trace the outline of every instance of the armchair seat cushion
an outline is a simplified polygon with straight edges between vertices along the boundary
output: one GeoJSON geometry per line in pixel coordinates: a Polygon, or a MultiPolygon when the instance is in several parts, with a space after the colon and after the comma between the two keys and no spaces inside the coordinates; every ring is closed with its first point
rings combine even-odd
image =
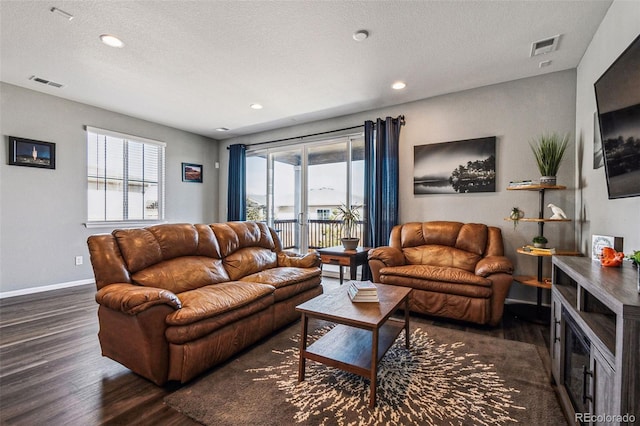
{"type": "MultiPolygon", "coordinates": [[[[492,287],[465,284],[428,280],[421,277],[397,276],[393,276],[385,275],[380,277],[380,282],[384,284],[389,284],[412,288],[416,290],[423,291],[445,295],[454,295],[469,298],[487,299],[492,297],[493,293],[492,287]]],[[[414,291],[413,296],[417,295],[414,291]]]]}
{"type": "Polygon", "coordinates": [[[380,272],[381,276],[392,276],[399,277],[416,278],[420,280],[464,284],[468,285],[490,287],[492,282],[488,279],[463,269],[453,267],[449,267],[426,265],[406,265],[402,266],[381,268],[380,272]]]}
{"type": "Polygon", "coordinates": [[[175,311],[167,316],[166,321],[168,325],[186,325],[219,315],[248,305],[265,296],[272,294],[274,290],[273,286],[262,284],[231,281],[202,287],[181,293],[178,296],[182,303],[182,308],[175,311]]]}

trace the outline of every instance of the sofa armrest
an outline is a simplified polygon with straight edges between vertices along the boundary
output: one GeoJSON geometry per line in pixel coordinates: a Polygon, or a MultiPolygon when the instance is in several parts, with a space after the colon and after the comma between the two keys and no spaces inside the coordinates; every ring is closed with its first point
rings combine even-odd
{"type": "Polygon", "coordinates": [[[483,277],[487,277],[492,274],[496,273],[500,273],[513,274],[513,264],[507,257],[503,256],[488,256],[481,259],[476,265],[475,274],[483,277]]]}
{"type": "Polygon", "coordinates": [[[319,267],[321,263],[320,257],[319,253],[315,251],[309,252],[303,255],[292,252],[286,251],[278,252],[277,261],[279,267],[297,267],[304,268],[319,267]]]}
{"type": "Polygon", "coordinates": [[[102,306],[130,315],[136,315],[156,305],[166,304],[175,309],[181,309],[181,302],[177,296],[170,291],[158,288],[139,286],[126,283],[114,283],[106,286],[99,290],[95,297],[96,302],[102,306]]]}
{"type": "Polygon", "coordinates": [[[374,282],[381,282],[380,272],[382,268],[393,266],[400,266],[406,263],[405,258],[402,252],[394,247],[384,246],[369,250],[368,255],[368,263],[372,278],[374,282]]]}
{"type": "Polygon", "coordinates": [[[393,247],[385,246],[372,249],[368,252],[368,261],[377,260],[383,263],[385,267],[398,266],[404,265],[406,263],[405,258],[403,254],[399,249],[393,247]]]}

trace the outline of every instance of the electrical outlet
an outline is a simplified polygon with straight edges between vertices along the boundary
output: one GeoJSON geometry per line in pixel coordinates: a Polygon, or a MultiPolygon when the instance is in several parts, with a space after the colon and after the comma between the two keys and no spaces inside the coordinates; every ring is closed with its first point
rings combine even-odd
{"type": "Polygon", "coordinates": [[[75,259],[75,264],[76,266],[84,264],[83,263],[83,256],[76,256],[75,259]]]}

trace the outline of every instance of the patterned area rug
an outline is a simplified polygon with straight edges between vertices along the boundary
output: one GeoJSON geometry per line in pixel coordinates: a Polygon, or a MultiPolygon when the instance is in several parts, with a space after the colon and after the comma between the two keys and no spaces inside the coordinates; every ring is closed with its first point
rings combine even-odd
{"type": "MultiPolygon", "coordinates": [[[[403,333],[389,350],[379,365],[376,408],[368,408],[369,380],[353,374],[307,360],[306,381],[297,382],[298,360],[299,322],[164,398],[168,405],[199,422],[208,425],[442,425],[566,424],[538,352],[544,350],[533,345],[414,323],[410,335],[411,349],[404,348],[403,333]]],[[[330,328],[325,325],[315,330],[312,339],[322,336],[330,328]]]]}

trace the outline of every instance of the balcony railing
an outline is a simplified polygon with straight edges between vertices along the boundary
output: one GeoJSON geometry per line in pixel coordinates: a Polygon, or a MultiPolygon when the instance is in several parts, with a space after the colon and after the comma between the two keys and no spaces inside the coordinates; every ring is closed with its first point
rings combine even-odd
{"type": "MultiPolygon", "coordinates": [[[[336,220],[308,220],[308,237],[309,247],[314,249],[341,245],[342,229],[342,221],[336,220]]],[[[297,222],[294,218],[287,220],[275,220],[273,228],[278,232],[282,245],[284,249],[293,249],[297,248],[296,242],[297,222]]],[[[356,237],[360,238],[360,243],[362,246],[362,238],[364,227],[364,221],[358,221],[356,228],[356,237]]]]}

